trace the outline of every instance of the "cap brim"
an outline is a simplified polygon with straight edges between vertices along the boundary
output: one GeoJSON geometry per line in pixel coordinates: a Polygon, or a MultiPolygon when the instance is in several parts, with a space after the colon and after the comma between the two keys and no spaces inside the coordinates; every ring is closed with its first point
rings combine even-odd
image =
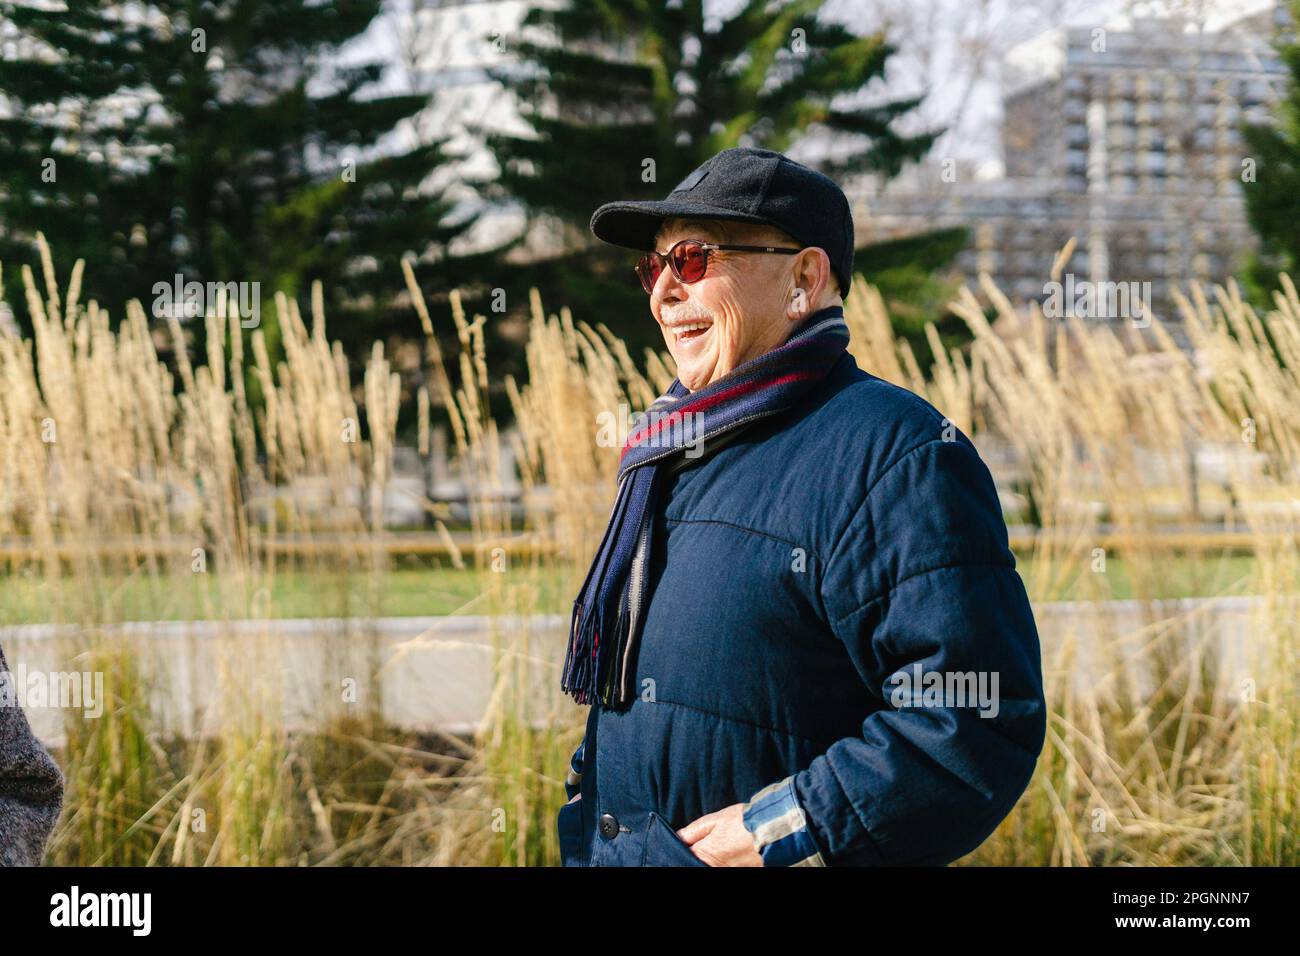
{"type": "Polygon", "coordinates": [[[590,222],[591,232],[602,241],[618,246],[643,251],[653,249],[655,235],[664,220],[671,217],[710,219],[757,223],[766,223],[765,218],[705,204],[668,200],[658,201],[619,201],[604,204],[595,211],[590,222]]]}

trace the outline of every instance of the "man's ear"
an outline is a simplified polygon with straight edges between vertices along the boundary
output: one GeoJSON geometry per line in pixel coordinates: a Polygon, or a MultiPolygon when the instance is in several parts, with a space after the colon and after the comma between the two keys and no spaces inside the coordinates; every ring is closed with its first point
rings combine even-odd
{"type": "Polygon", "coordinates": [[[830,271],[829,255],[819,247],[810,247],[798,253],[793,271],[793,287],[785,314],[792,321],[799,321],[820,307],[828,289],[838,288],[837,281],[830,271]]]}

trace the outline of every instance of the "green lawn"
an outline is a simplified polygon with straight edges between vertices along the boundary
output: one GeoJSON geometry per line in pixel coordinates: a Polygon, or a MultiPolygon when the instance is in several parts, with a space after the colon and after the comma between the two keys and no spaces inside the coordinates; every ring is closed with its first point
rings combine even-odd
{"type": "MultiPolygon", "coordinates": [[[[100,579],[97,587],[89,590],[73,579],[54,586],[36,576],[0,575],[0,625],[68,620],[177,620],[232,617],[266,616],[266,595],[253,595],[214,574],[175,574],[162,579],[144,574],[100,579]]],[[[485,594],[489,572],[406,566],[385,573],[377,595],[370,594],[369,576],[359,573],[288,570],[276,572],[268,614],[275,617],[329,617],[414,616],[487,613],[491,609],[485,594]]],[[[1177,556],[1162,560],[1148,585],[1151,596],[1164,598],[1247,593],[1254,557],[1237,555],[1199,559],[1177,556]]],[[[1103,582],[1087,565],[1062,575],[1064,598],[1090,599],[1102,594],[1118,599],[1135,597],[1134,575],[1121,559],[1109,559],[1103,582]]],[[[537,613],[568,613],[579,578],[572,569],[566,574],[554,569],[536,572],[522,570],[503,572],[533,585],[536,603],[531,610],[537,613]]],[[[1021,558],[1017,568],[1032,589],[1034,565],[1021,558]]]]}
{"type": "MultiPolygon", "coordinates": [[[[1232,554],[1209,557],[1172,554],[1153,563],[1134,567],[1117,558],[1109,558],[1102,573],[1095,572],[1089,564],[1062,570],[1055,586],[1061,600],[1131,599],[1135,597],[1174,598],[1252,593],[1251,580],[1256,560],[1253,555],[1232,554]]],[[[1035,566],[1032,561],[1017,556],[1017,568],[1028,586],[1033,590],[1035,566]]]]}
{"type": "MultiPolygon", "coordinates": [[[[372,593],[369,574],[332,571],[277,571],[269,595],[257,592],[262,582],[242,587],[215,574],[174,574],[160,578],[146,574],[97,579],[95,588],[85,588],[75,579],[52,584],[40,578],[17,575],[0,576],[0,626],[61,620],[119,621],[262,617],[319,617],[412,616],[487,613],[490,609],[486,596],[488,572],[424,567],[393,570],[382,576],[377,594],[372,593]]],[[[557,592],[560,574],[550,572],[529,577],[537,582],[537,612],[556,611],[567,603],[557,592]]]]}

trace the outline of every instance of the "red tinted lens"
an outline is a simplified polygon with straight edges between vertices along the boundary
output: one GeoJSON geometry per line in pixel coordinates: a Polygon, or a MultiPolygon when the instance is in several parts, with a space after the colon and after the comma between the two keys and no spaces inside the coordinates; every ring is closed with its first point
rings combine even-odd
{"type": "Polygon", "coordinates": [[[641,257],[638,263],[637,270],[645,290],[648,294],[653,292],[653,289],[662,270],[662,261],[656,254],[646,254],[641,257]]]}
{"type": "Polygon", "coordinates": [[[706,270],[707,250],[699,243],[689,241],[679,244],[673,251],[674,263],[677,274],[683,282],[690,283],[698,281],[703,278],[706,270]]]}

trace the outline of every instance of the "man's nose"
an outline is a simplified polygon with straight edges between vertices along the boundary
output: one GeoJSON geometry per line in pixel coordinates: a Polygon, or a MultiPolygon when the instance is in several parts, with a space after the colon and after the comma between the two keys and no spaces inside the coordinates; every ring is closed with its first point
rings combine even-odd
{"type": "Polygon", "coordinates": [[[681,283],[673,273],[670,267],[664,266],[656,282],[654,296],[660,304],[665,303],[675,303],[681,301],[685,291],[681,283]]]}

